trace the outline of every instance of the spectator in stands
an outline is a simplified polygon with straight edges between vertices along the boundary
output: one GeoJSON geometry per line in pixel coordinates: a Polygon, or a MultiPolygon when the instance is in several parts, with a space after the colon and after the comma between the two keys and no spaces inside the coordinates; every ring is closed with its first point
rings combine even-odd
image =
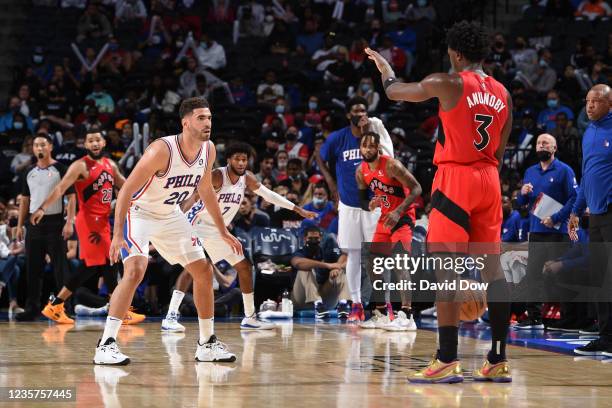
{"type": "Polygon", "coordinates": [[[557,84],[554,88],[559,92],[563,99],[568,100],[584,95],[584,93],[576,77],[575,67],[570,64],[565,66],[563,75],[558,79],[557,84]]]}
{"type": "Polygon", "coordinates": [[[81,158],[87,154],[87,151],[82,147],[78,147],[75,133],[74,129],[66,129],[63,133],[63,140],[61,146],[56,150],[54,155],[56,160],[64,165],[68,167],[76,160],[81,158]]]}
{"type": "Polygon", "coordinates": [[[2,219],[0,222],[0,298],[4,288],[7,288],[9,303],[9,315],[20,313],[24,311],[18,304],[17,299],[17,293],[20,270],[17,264],[18,256],[23,253],[23,243],[14,241],[11,231],[17,226],[18,214],[18,209],[9,207],[6,211],[2,211],[2,219]]]}
{"type": "Polygon", "coordinates": [[[250,199],[245,196],[242,201],[237,215],[234,221],[234,226],[248,232],[253,227],[268,227],[270,224],[270,216],[254,207],[250,199]]]}
{"type": "MultiPolygon", "coordinates": [[[[523,180],[523,185],[517,199],[519,206],[529,204],[530,208],[529,259],[527,269],[527,277],[532,295],[542,289],[542,269],[545,262],[560,256],[559,252],[563,250],[561,244],[569,241],[566,232],[569,215],[576,198],[577,183],[574,172],[568,165],[555,158],[557,150],[557,142],[554,137],[548,134],[543,134],[538,137],[536,147],[536,153],[540,162],[528,168],[525,173],[523,180]],[[542,219],[533,214],[536,199],[542,193],[555,200],[563,206],[560,210],[542,219]]],[[[517,325],[516,329],[543,329],[541,309],[537,303],[528,303],[527,308],[529,317],[517,325]]]]}
{"type": "MultiPolygon", "coordinates": [[[[13,158],[11,162],[10,168],[12,173],[16,175],[20,174],[23,170],[32,164],[34,160],[33,151],[33,136],[27,136],[24,140],[22,145],[22,149],[20,153],[16,154],[13,158]]],[[[17,182],[17,177],[12,180],[17,182]]]]}
{"type": "Polygon", "coordinates": [[[275,113],[267,115],[264,122],[264,129],[272,128],[271,129],[277,128],[273,122],[276,119],[280,121],[280,128],[276,129],[284,131],[290,126],[294,126],[294,116],[290,111],[289,106],[287,100],[283,97],[277,97],[275,101],[274,108],[275,113]]]}
{"type": "Polygon", "coordinates": [[[285,138],[286,142],[280,145],[279,146],[279,150],[283,150],[287,152],[289,159],[295,158],[300,159],[305,164],[309,157],[309,151],[308,146],[303,143],[298,141],[299,136],[299,132],[296,126],[289,126],[285,134],[285,138]]]}
{"type": "Polygon", "coordinates": [[[545,94],[553,89],[557,80],[557,76],[555,70],[551,68],[548,62],[544,58],[540,58],[538,65],[535,71],[529,76],[521,72],[517,74],[516,78],[524,83],[527,89],[537,92],[539,94],[545,94]]]}
{"type": "Polygon", "coordinates": [[[99,113],[98,108],[94,105],[86,106],[84,120],[79,121],[77,117],[76,123],[80,123],[79,133],[85,134],[86,133],[93,128],[102,129],[103,126],[99,118],[99,113]]]}
{"type": "Polygon", "coordinates": [[[552,17],[565,20],[569,20],[573,15],[574,11],[570,2],[570,0],[549,0],[546,5],[546,9],[545,14],[546,17],[552,17]]]}
{"type": "Polygon", "coordinates": [[[581,139],[578,131],[569,120],[567,114],[564,112],[558,112],[556,119],[557,125],[551,133],[555,138],[561,147],[558,156],[561,160],[569,164],[573,168],[579,168],[580,166],[579,158],[581,155],[581,139]]]}
{"type": "Polygon", "coordinates": [[[547,93],[547,107],[538,114],[537,123],[538,127],[543,130],[549,132],[553,131],[555,129],[557,122],[557,114],[562,112],[566,113],[567,117],[570,121],[574,121],[574,115],[571,109],[565,105],[561,105],[558,91],[552,90],[547,93]]]}
{"type": "Polygon", "coordinates": [[[99,11],[98,4],[92,0],[88,5],[83,15],[79,19],[77,25],[77,30],[78,34],[76,39],[79,43],[87,40],[87,42],[97,45],[101,45],[112,33],[112,27],[110,22],[106,16],[99,11]]]}
{"type": "Polygon", "coordinates": [[[259,24],[263,24],[265,17],[265,10],[263,5],[258,2],[254,0],[246,0],[241,2],[242,4],[238,7],[236,15],[237,19],[241,21],[246,18],[249,17],[252,22],[259,24]]]}
{"type": "Polygon", "coordinates": [[[271,69],[266,72],[264,78],[264,82],[259,84],[256,91],[258,103],[274,103],[278,97],[284,97],[285,92],[282,84],[278,83],[275,71],[271,69]],[[268,92],[264,91],[268,90],[268,92]]]}
{"type": "Polygon", "coordinates": [[[349,99],[355,96],[359,96],[365,98],[368,102],[367,112],[371,114],[377,111],[379,100],[380,102],[380,97],[379,93],[375,90],[373,82],[370,77],[362,77],[356,89],[351,86],[348,90],[347,96],[349,99]]]}
{"type": "Polygon", "coordinates": [[[603,73],[604,65],[601,61],[598,61],[593,64],[589,78],[590,86],[591,87],[598,84],[608,84],[607,76],[603,73]]]}
{"type": "Polygon", "coordinates": [[[284,180],[279,180],[279,185],[283,185],[287,187],[289,191],[298,193],[301,196],[306,190],[308,186],[307,179],[306,175],[303,170],[303,161],[299,158],[290,158],[287,163],[287,176],[284,180]]]}
{"type": "Polygon", "coordinates": [[[291,260],[291,264],[297,271],[295,280],[291,295],[294,308],[303,308],[307,305],[313,305],[317,319],[322,319],[329,317],[329,309],[338,306],[338,312],[348,313],[347,300],[349,296],[345,271],[346,263],[346,255],[341,253],[335,240],[331,236],[323,240],[323,235],[317,227],[311,226],[304,231],[304,247],[295,253],[291,260]]]}
{"type": "Polygon", "coordinates": [[[370,22],[369,30],[366,36],[366,39],[368,43],[370,48],[376,49],[381,46],[384,34],[382,28],[381,22],[377,17],[370,22]]]}
{"type": "Polygon", "coordinates": [[[520,212],[516,209],[513,208],[513,202],[509,197],[504,195],[502,198],[502,207],[503,215],[501,242],[521,242],[526,241],[529,222],[528,217],[522,217],[520,212]]]}
{"type": "Polygon", "coordinates": [[[21,102],[20,111],[24,116],[29,117],[29,116],[34,117],[38,116],[39,112],[39,106],[37,102],[31,94],[30,90],[30,86],[27,84],[22,84],[19,88],[17,95],[21,102]]]}
{"type": "Polygon", "coordinates": [[[13,117],[12,127],[5,130],[2,136],[2,144],[6,146],[7,145],[15,149],[16,150],[20,148],[26,136],[30,133],[26,127],[26,118],[20,113],[16,113],[13,117]]]}
{"type": "Polygon", "coordinates": [[[140,25],[142,25],[147,17],[147,10],[142,0],[116,0],[115,7],[115,26],[128,25],[134,25],[138,27],[138,20],[140,20],[140,25]]]}
{"type": "Polygon", "coordinates": [[[542,2],[539,0],[530,0],[529,4],[523,6],[523,17],[527,19],[534,20],[540,18],[544,16],[546,10],[544,6],[540,4],[542,2]]]}
{"type": "Polygon", "coordinates": [[[224,68],[227,64],[225,51],[224,47],[213,39],[211,37],[209,33],[203,32],[197,50],[196,55],[200,65],[207,69],[211,70],[214,72],[218,71],[224,68]]]}
{"type": "Polygon", "coordinates": [[[587,19],[591,21],[598,19],[603,19],[612,16],[612,8],[603,0],[583,0],[578,6],[575,14],[578,19],[583,18],[587,19]]]}
{"type": "Polygon", "coordinates": [[[337,55],[341,46],[336,42],[336,33],[332,31],[326,34],[323,46],[315,51],[311,58],[311,64],[316,71],[320,73],[324,73],[330,65],[334,64],[338,59],[337,55]]]}
{"type": "Polygon", "coordinates": [[[103,84],[98,81],[94,83],[92,93],[91,93],[85,97],[85,100],[93,100],[100,113],[113,113],[115,109],[115,104],[113,99],[111,95],[105,90],[103,84]]]}
{"type": "Polygon", "coordinates": [[[269,178],[276,179],[278,171],[274,167],[274,155],[268,153],[264,153],[261,157],[259,164],[259,171],[256,175],[257,181],[263,182],[264,178],[269,178]]]}
{"type": "Polygon", "coordinates": [[[417,34],[412,28],[407,25],[406,19],[402,17],[397,20],[397,30],[389,32],[388,34],[394,45],[402,49],[406,53],[407,61],[407,72],[410,72],[413,61],[415,62],[417,34]]]}
{"type": "Polygon", "coordinates": [[[361,70],[359,69],[366,67],[362,64],[367,61],[367,56],[364,51],[368,46],[367,42],[364,38],[360,38],[353,41],[350,48],[349,53],[349,60],[350,62],[356,70],[361,70]]]}
{"type": "MultiPolygon", "coordinates": [[[[34,76],[38,78],[38,85],[45,84],[51,79],[53,72],[53,67],[48,61],[43,48],[40,46],[36,46],[34,50],[32,57],[33,68],[33,72],[34,76]]],[[[38,87],[35,88],[38,89],[38,87]]]]}
{"type": "Polygon", "coordinates": [[[336,61],[327,66],[323,76],[325,83],[330,85],[339,91],[346,89],[355,79],[356,72],[351,63],[349,63],[347,47],[339,46],[335,55],[336,61]]]}
{"type": "Polygon", "coordinates": [[[304,25],[304,29],[303,34],[298,35],[296,42],[296,53],[308,56],[312,56],[315,52],[323,47],[325,41],[323,33],[318,31],[318,24],[315,18],[306,18],[304,25]]]}
{"type": "MultiPolygon", "coordinates": [[[[292,210],[284,208],[278,208],[274,206],[268,209],[268,214],[270,214],[270,227],[275,228],[299,228],[302,221],[303,217],[292,210]]],[[[291,190],[281,182],[281,185],[278,185],[274,191],[276,192],[297,206],[299,206],[300,194],[296,191],[291,190]]]]}
{"type": "Polygon", "coordinates": [[[34,127],[33,122],[31,117],[23,115],[22,111],[21,102],[19,98],[15,96],[10,98],[8,108],[8,112],[1,116],[0,117],[0,132],[4,132],[15,128],[18,130],[25,129],[30,132],[34,132],[34,127]],[[14,126],[14,119],[18,114],[20,118],[24,118],[24,121],[18,122],[18,126],[14,126]]]}
{"type": "Polygon", "coordinates": [[[46,92],[46,96],[42,98],[40,114],[57,126],[61,128],[68,128],[72,126],[70,122],[71,118],[69,112],[70,105],[69,107],[65,94],[61,93],[59,89],[55,83],[49,83],[46,92]]]}
{"type": "Polygon", "coordinates": [[[206,22],[210,24],[224,24],[233,23],[236,18],[235,11],[231,4],[229,0],[213,0],[206,19],[206,22]]]}
{"type": "Polygon", "coordinates": [[[512,51],[512,55],[514,64],[516,66],[517,72],[521,72],[528,77],[532,75],[536,71],[538,63],[538,56],[536,50],[527,46],[527,42],[523,36],[518,36],[515,41],[515,47],[512,51]]]}
{"type": "Polygon", "coordinates": [[[330,228],[334,219],[337,219],[337,212],[334,203],[330,199],[329,189],[324,181],[320,181],[315,184],[310,184],[308,188],[312,190],[312,200],[304,205],[304,209],[317,213],[317,217],[311,220],[307,219],[303,220],[300,227],[302,231],[305,231],[308,226],[316,226],[324,231],[337,233],[337,231],[331,231],[330,228]]]}
{"type": "Polygon", "coordinates": [[[416,0],[416,6],[412,3],[408,5],[405,12],[405,16],[408,21],[418,21],[423,19],[428,20],[433,23],[436,19],[436,13],[435,9],[429,0],[416,0]]]}

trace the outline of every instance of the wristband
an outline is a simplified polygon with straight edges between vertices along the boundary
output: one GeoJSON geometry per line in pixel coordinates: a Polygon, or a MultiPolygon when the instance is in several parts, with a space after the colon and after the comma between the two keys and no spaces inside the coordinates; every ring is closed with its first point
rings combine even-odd
{"type": "Polygon", "coordinates": [[[397,78],[391,77],[389,78],[383,82],[383,87],[385,91],[386,91],[388,87],[394,83],[399,81],[397,78]]]}

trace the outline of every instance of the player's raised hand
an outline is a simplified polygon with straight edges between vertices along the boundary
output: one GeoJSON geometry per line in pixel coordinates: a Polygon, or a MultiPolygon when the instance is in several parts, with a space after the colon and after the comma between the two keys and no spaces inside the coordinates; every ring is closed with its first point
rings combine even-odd
{"type": "Polygon", "coordinates": [[[310,211],[306,210],[301,207],[297,206],[295,206],[294,211],[304,218],[309,219],[313,219],[317,217],[317,213],[315,212],[310,211]]]}
{"type": "Polygon", "coordinates": [[[387,72],[391,72],[393,71],[390,65],[386,59],[381,55],[377,52],[369,48],[365,48],[365,52],[368,56],[369,59],[373,61],[376,65],[378,70],[382,73],[387,72]]]}
{"type": "Polygon", "coordinates": [[[241,244],[239,240],[232,235],[226,230],[226,232],[222,234],[221,238],[231,247],[234,253],[238,255],[242,255],[243,253],[243,249],[241,244]]]}
{"type": "Polygon", "coordinates": [[[111,265],[118,263],[121,258],[121,250],[124,249],[129,252],[129,247],[121,235],[115,235],[112,240],[109,253],[109,257],[111,265]]]}

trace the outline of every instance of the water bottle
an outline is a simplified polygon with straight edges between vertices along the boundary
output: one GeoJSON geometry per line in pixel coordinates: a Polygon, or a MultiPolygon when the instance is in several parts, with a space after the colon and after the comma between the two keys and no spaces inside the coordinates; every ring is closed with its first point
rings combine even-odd
{"type": "Polygon", "coordinates": [[[292,302],[290,298],[288,290],[284,289],[286,290],[282,293],[281,310],[283,314],[287,313],[291,316],[293,316],[293,307],[292,302]]]}

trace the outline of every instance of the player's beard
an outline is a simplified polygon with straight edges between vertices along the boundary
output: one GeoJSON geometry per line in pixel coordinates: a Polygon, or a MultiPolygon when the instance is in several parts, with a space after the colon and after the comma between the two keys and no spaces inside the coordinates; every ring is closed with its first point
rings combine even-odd
{"type": "Polygon", "coordinates": [[[368,162],[366,163],[371,163],[377,160],[378,159],[378,155],[374,155],[369,158],[368,158],[364,155],[362,155],[363,159],[363,161],[368,162]]]}
{"type": "Polygon", "coordinates": [[[102,156],[102,150],[97,154],[95,154],[90,150],[87,151],[89,157],[94,160],[99,160],[102,156]]]}
{"type": "Polygon", "coordinates": [[[241,172],[237,170],[232,166],[230,164],[231,171],[238,176],[242,176],[246,173],[246,169],[245,169],[241,172]]]}

